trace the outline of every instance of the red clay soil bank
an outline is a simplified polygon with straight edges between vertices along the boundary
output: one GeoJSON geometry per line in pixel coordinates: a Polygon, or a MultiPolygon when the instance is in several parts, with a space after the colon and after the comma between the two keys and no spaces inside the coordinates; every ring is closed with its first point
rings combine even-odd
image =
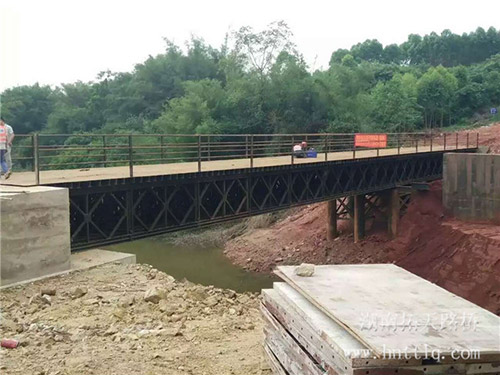
{"type": "Polygon", "coordinates": [[[441,202],[441,187],[439,182],[432,185],[431,191],[417,194],[414,198],[401,222],[399,235],[395,240],[389,240],[381,223],[375,223],[364,241],[354,244],[351,231],[347,226],[343,225],[344,233],[334,241],[327,243],[325,226],[326,204],[318,204],[309,206],[268,228],[254,230],[227,243],[225,253],[233,262],[251,270],[270,273],[277,264],[299,264],[303,262],[318,264],[395,263],[424,278],[495,313],[500,315],[500,226],[485,224],[472,224],[444,218],[441,202]]]}
{"type": "MultiPolygon", "coordinates": [[[[388,240],[385,230],[385,224],[380,222],[369,223],[368,234],[365,240],[357,244],[353,243],[352,232],[348,222],[341,222],[340,227],[342,235],[331,243],[326,241],[326,204],[318,204],[307,206],[268,228],[253,230],[227,243],[225,253],[233,262],[251,270],[270,273],[277,264],[297,264],[304,262],[319,264],[376,263],[395,263],[495,313],[500,315],[500,226],[459,222],[451,218],[445,218],[441,201],[441,183],[436,181],[431,187],[431,191],[417,194],[414,198],[400,224],[400,233],[395,240],[388,240]]],[[[476,129],[480,134],[480,144],[489,146],[491,151],[500,153],[500,123],[492,126],[476,129]]]]}

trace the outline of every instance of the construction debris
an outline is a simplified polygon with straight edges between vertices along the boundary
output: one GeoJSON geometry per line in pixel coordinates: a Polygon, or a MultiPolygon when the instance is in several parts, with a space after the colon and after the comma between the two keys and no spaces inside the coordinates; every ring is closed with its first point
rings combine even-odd
{"type": "Polygon", "coordinates": [[[306,277],[311,277],[314,273],[314,266],[313,264],[303,263],[300,266],[295,269],[295,273],[297,276],[306,277]]]}
{"type": "Polygon", "coordinates": [[[295,375],[346,374],[364,375],[475,374],[498,374],[500,355],[500,318],[493,314],[403,269],[391,264],[375,265],[338,265],[314,267],[314,277],[300,277],[297,266],[279,266],[275,273],[286,281],[273,284],[273,289],[263,290],[261,310],[265,323],[265,349],[270,367],[277,374],[295,375]]]}

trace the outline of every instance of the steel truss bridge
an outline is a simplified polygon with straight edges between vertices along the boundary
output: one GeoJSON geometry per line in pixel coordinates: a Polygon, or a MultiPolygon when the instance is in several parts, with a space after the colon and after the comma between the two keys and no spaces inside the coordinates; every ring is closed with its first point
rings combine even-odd
{"type": "MultiPolygon", "coordinates": [[[[381,191],[417,182],[441,179],[444,152],[474,152],[479,142],[477,134],[391,134],[385,147],[372,148],[355,145],[352,134],[256,135],[229,136],[219,135],[206,136],[152,135],[139,137],[160,137],[162,143],[133,147],[132,136],[99,135],[81,136],[77,142],[52,143],[38,135],[25,136],[24,149],[19,147],[14,159],[15,165],[32,160],[23,167],[29,171],[14,173],[12,179],[3,182],[21,186],[41,184],[69,188],[70,201],[71,239],[72,251],[125,241],[257,215],[306,204],[381,191]],[[316,159],[295,159],[290,156],[292,145],[305,138],[319,152],[316,159]],[[176,164],[169,159],[172,149],[176,154],[176,164]],[[118,143],[119,136],[128,140],[126,144],[118,143]],[[100,137],[102,143],[98,146],[93,139],[100,137]]],[[[51,140],[64,136],[54,135],[51,140]]]]}

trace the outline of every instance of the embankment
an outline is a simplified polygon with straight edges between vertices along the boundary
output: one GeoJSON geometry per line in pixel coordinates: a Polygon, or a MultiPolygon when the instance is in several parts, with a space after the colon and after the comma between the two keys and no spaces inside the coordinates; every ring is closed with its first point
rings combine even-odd
{"type": "Polygon", "coordinates": [[[438,181],[431,186],[431,191],[416,194],[400,224],[400,232],[397,238],[393,240],[388,239],[383,226],[375,222],[364,241],[353,243],[351,231],[346,222],[342,227],[343,234],[333,241],[327,242],[325,225],[326,207],[324,203],[308,206],[268,228],[254,229],[228,242],[225,248],[226,255],[234,262],[248,269],[263,272],[270,272],[278,264],[297,264],[304,262],[319,264],[395,263],[495,313],[500,314],[500,226],[485,224],[472,224],[460,222],[444,216],[441,200],[441,185],[438,181]]]}

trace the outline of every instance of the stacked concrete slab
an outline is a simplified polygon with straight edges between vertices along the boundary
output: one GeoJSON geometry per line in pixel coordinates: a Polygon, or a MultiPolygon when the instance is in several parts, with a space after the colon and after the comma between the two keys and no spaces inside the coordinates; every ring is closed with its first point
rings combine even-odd
{"type": "Polygon", "coordinates": [[[296,267],[288,266],[279,267],[276,273],[286,281],[275,283],[273,289],[264,289],[261,310],[266,323],[264,348],[271,367],[274,373],[283,375],[350,374],[363,375],[476,374],[500,374],[500,321],[499,317],[412,274],[394,265],[343,265],[339,266],[317,266],[312,277],[301,277],[296,274],[296,267]]]}

